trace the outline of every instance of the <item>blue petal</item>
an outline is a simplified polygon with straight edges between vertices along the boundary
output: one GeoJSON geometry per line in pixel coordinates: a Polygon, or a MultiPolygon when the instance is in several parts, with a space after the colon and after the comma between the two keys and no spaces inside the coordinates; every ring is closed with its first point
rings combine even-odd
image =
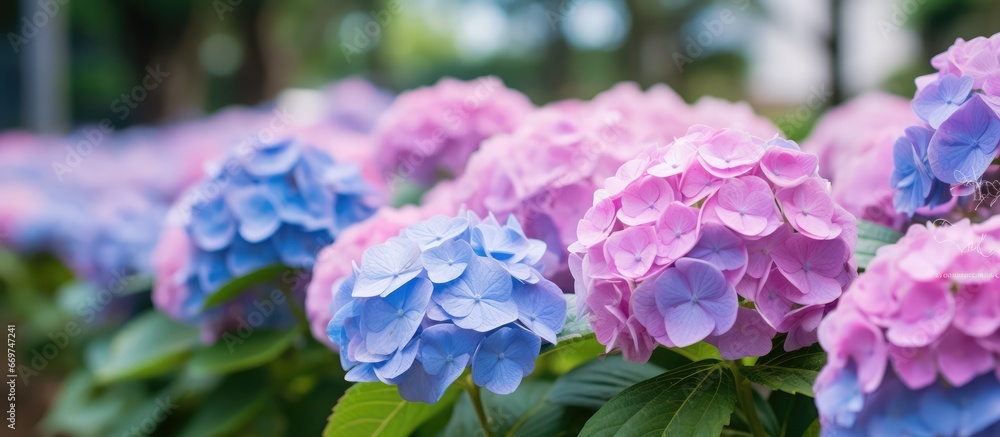
{"type": "Polygon", "coordinates": [[[929,161],[934,174],[939,179],[950,184],[959,184],[977,181],[982,175],[995,157],[1000,139],[1000,118],[979,95],[975,95],[940,126],[932,138],[928,150],[929,161]]]}
{"type": "Polygon", "coordinates": [[[817,394],[815,401],[821,416],[832,420],[836,425],[848,428],[852,427],[858,414],[864,405],[864,398],[861,392],[855,371],[851,367],[840,370],[835,380],[817,394]]]}
{"type": "Polygon", "coordinates": [[[425,251],[457,237],[468,229],[469,223],[468,219],[460,217],[450,218],[442,215],[438,215],[413,225],[406,229],[405,233],[406,237],[416,242],[420,249],[425,251]]]}
{"type": "Polygon", "coordinates": [[[348,335],[347,322],[349,318],[353,318],[358,316],[360,307],[359,301],[352,301],[346,305],[342,306],[334,315],[328,324],[326,332],[328,337],[332,343],[336,345],[342,350],[346,349],[350,339],[348,335]]]}
{"type": "Polygon", "coordinates": [[[235,190],[229,193],[226,198],[228,206],[239,223],[239,233],[247,242],[255,243],[265,240],[274,234],[281,225],[281,221],[278,215],[276,207],[263,188],[256,186],[251,186],[235,190]]]}
{"type": "Polygon", "coordinates": [[[282,263],[277,251],[270,242],[258,243],[255,244],[247,242],[241,238],[235,238],[231,246],[226,253],[226,261],[229,269],[233,276],[238,277],[246,275],[262,268],[282,263]]]}
{"type": "Polygon", "coordinates": [[[423,270],[420,260],[421,253],[419,247],[407,238],[393,237],[383,244],[370,247],[364,251],[362,257],[361,272],[352,295],[356,297],[386,296],[417,275],[423,270]]]}
{"type": "Polygon", "coordinates": [[[432,375],[437,375],[448,378],[457,377],[456,373],[461,374],[471,358],[483,336],[478,332],[461,329],[451,324],[438,324],[423,330],[418,358],[427,372],[432,375]]]}
{"type": "Polygon", "coordinates": [[[361,311],[362,328],[365,333],[365,341],[369,351],[376,354],[390,354],[407,344],[416,332],[422,321],[434,287],[431,282],[423,278],[415,278],[388,296],[383,298],[377,297],[366,300],[361,311]]]}
{"type": "Polygon", "coordinates": [[[360,363],[348,370],[345,376],[345,381],[356,382],[378,382],[379,380],[374,370],[375,367],[373,363],[360,363]]]}
{"type": "Polygon", "coordinates": [[[454,317],[454,323],[460,327],[485,332],[515,321],[517,317],[517,305],[511,298],[512,280],[507,272],[497,261],[486,258],[473,257],[462,276],[445,285],[441,292],[434,295],[435,301],[450,315],[454,317]]]}
{"type": "Polygon", "coordinates": [[[274,143],[262,146],[256,149],[246,162],[244,167],[251,175],[259,177],[270,176],[287,172],[298,162],[300,155],[300,147],[292,141],[288,140],[282,142],[274,143]]]}
{"type": "Polygon", "coordinates": [[[272,241],[279,254],[283,264],[289,266],[307,268],[313,265],[320,250],[334,241],[327,231],[308,231],[298,225],[285,224],[276,232],[272,241]]]}
{"type": "Polygon", "coordinates": [[[968,98],[972,89],[974,80],[971,76],[958,77],[953,75],[947,75],[938,81],[927,86],[919,92],[912,104],[915,113],[930,124],[932,128],[936,129],[957,110],[968,98]]]}
{"type": "Polygon", "coordinates": [[[534,333],[550,343],[555,344],[557,335],[563,328],[565,322],[567,306],[561,290],[552,281],[544,280],[534,284],[527,284],[515,283],[513,294],[513,299],[517,303],[519,314],[518,320],[534,333]]]}
{"type": "Polygon", "coordinates": [[[503,327],[487,336],[480,344],[473,357],[472,372],[473,381],[478,385],[498,394],[509,394],[516,390],[522,378],[530,374],[534,369],[534,361],[538,356],[540,348],[540,341],[539,337],[525,330],[515,327],[503,327]]]}
{"type": "Polygon", "coordinates": [[[402,398],[411,402],[421,402],[432,404],[440,400],[446,390],[458,377],[452,378],[438,377],[430,375],[425,371],[419,361],[415,361],[408,371],[397,381],[398,389],[402,398]]]}
{"type": "Polygon", "coordinates": [[[526,256],[530,248],[530,244],[525,236],[512,229],[491,225],[485,222],[472,229],[472,245],[476,252],[501,261],[518,262],[526,256]]]}
{"type": "Polygon", "coordinates": [[[338,229],[343,229],[348,227],[369,217],[374,214],[375,208],[368,203],[364,198],[357,195],[351,195],[337,194],[334,209],[334,226],[338,229]]]}
{"type": "Polygon", "coordinates": [[[229,245],[236,233],[236,224],[229,212],[221,196],[212,198],[192,205],[190,221],[188,227],[193,240],[198,247],[207,251],[216,251],[229,245]]]}
{"type": "Polygon", "coordinates": [[[388,360],[375,366],[375,372],[379,379],[386,383],[391,383],[390,380],[397,378],[409,369],[416,358],[419,347],[420,339],[415,337],[409,341],[407,345],[393,354],[388,360]]]}
{"type": "Polygon", "coordinates": [[[426,269],[429,279],[436,283],[445,283],[459,277],[465,270],[472,257],[475,256],[470,245],[464,241],[448,240],[424,251],[421,257],[421,262],[426,269]]]}
{"type": "Polygon", "coordinates": [[[231,280],[232,276],[228,270],[224,256],[221,252],[205,252],[198,255],[196,262],[200,288],[208,294],[211,294],[231,280]]]}

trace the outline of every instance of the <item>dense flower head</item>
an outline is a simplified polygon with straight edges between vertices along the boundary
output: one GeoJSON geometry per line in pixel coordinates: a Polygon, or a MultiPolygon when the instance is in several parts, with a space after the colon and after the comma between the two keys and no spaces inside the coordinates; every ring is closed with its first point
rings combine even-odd
{"type": "Polygon", "coordinates": [[[665,147],[651,148],[626,163],[593,194],[593,205],[585,214],[577,229],[578,241],[570,246],[570,265],[576,280],[576,294],[585,304],[578,307],[589,319],[599,341],[609,350],[620,349],[627,360],[646,361],[656,345],[685,347],[703,340],[718,346],[724,359],[766,355],[775,332],[788,332],[785,349],[792,350],[815,342],[817,322],[855,276],[853,252],[857,236],[855,218],[830,198],[829,184],[817,175],[817,156],[801,152],[795,143],[775,137],[766,141],[741,131],[695,126],[665,147]]]}
{"type": "Polygon", "coordinates": [[[171,213],[172,227],[182,226],[184,239],[179,238],[177,228],[165,231],[160,240],[161,251],[172,254],[162,256],[162,263],[158,264],[154,300],[161,309],[181,320],[199,322],[204,320],[203,310],[205,299],[231,280],[270,266],[281,265],[297,268],[311,268],[321,248],[331,243],[345,229],[373,214],[376,199],[373,192],[359,176],[356,166],[336,162],[327,154],[292,140],[285,140],[248,150],[236,149],[212,171],[207,179],[193,187],[174,207],[171,213]]]}
{"type": "Polygon", "coordinates": [[[878,92],[865,94],[825,113],[818,121],[810,136],[802,143],[802,150],[817,154],[820,164],[819,175],[831,181],[833,200],[860,219],[900,230],[909,221],[905,214],[898,213],[893,206],[893,191],[890,186],[893,168],[885,163],[893,161],[894,144],[900,133],[910,126],[921,122],[912,111],[908,100],[895,96],[878,92]]]}
{"type": "Polygon", "coordinates": [[[897,141],[894,148],[894,170],[890,186],[895,190],[894,204],[897,210],[910,215],[931,212],[939,215],[952,209],[955,204],[950,202],[955,196],[960,210],[973,211],[985,201],[992,204],[996,195],[992,188],[997,179],[998,166],[993,163],[1000,152],[1000,33],[988,38],[978,37],[970,41],[959,40],[946,52],[934,57],[931,62],[938,72],[917,79],[917,91],[911,107],[924,123],[910,127],[897,141]]]}
{"type": "Polygon", "coordinates": [[[422,185],[430,185],[439,179],[456,177],[462,174],[469,156],[478,149],[482,141],[496,134],[511,132],[522,122],[533,109],[532,103],[520,92],[507,88],[499,78],[489,76],[470,81],[464,81],[448,78],[442,79],[435,85],[406,92],[399,96],[377,122],[374,133],[379,164],[386,179],[400,178],[422,185]]]}
{"type": "Polygon", "coordinates": [[[841,299],[839,305],[819,324],[819,342],[828,354],[827,364],[815,382],[816,399],[825,431],[849,430],[859,435],[996,435],[1000,422],[1000,367],[998,359],[1000,328],[1000,255],[1000,217],[976,225],[965,219],[953,225],[944,221],[912,226],[898,243],[880,248],[872,262],[841,299]],[[881,430],[900,430],[888,434],[881,430]]]}
{"type": "Polygon", "coordinates": [[[480,213],[514,214],[522,224],[527,236],[545,241],[550,252],[542,259],[546,266],[545,275],[565,289],[572,287],[566,247],[576,239],[577,224],[591,206],[592,193],[625,162],[651,145],[664,144],[684,135],[688,127],[695,124],[705,124],[715,127],[730,125],[742,127],[755,136],[770,137],[777,133],[777,128],[765,118],[758,116],[746,103],[731,103],[707,97],[690,106],[667,86],[656,85],[643,92],[635,83],[622,83],[588,101],[560,101],[537,110],[513,133],[493,136],[469,160],[465,173],[452,183],[442,183],[425,197],[425,203],[456,211],[464,207],[480,213]]]}
{"type": "Polygon", "coordinates": [[[445,389],[470,366],[473,383],[499,394],[509,394],[515,390],[523,378],[532,372],[543,341],[554,344],[565,322],[567,305],[560,288],[542,277],[540,260],[545,251],[545,242],[527,238],[513,215],[502,224],[492,214],[483,219],[471,212],[455,217],[437,215],[407,227],[397,236],[365,250],[350,276],[336,284],[333,298],[339,308],[329,322],[327,331],[330,341],[339,348],[342,364],[350,381],[396,384],[403,399],[432,403],[440,399],[445,389]]]}

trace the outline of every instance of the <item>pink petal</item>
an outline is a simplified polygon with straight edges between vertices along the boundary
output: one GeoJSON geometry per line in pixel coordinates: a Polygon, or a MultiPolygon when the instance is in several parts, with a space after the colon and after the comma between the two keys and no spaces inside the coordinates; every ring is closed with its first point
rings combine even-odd
{"type": "Polygon", "coordinates": [[[768,179],[777,185],[787,187],[798,185],[817,171],[818,159],[817,155],[779,147],[770,147],[765,152],[761,160],[761,169],[768,179]]]}
{"type": "Polygon", "coordinates": [[[656,221],[662,214],[667,205],[673,201],[675,196],[673,187],[663,179],[647,176],[632,184],[624,190],[621,198],[622,206],[618,212],[617,217],[624,223],[631,226],[636,226],[656,221]]]}
{"type": "Polygon", "coordinates": [[[977,376],[994,369],[995,361],[993,354],[983,348],[972,338],[954,329],[950,329],[942,336],[937,348],[937,355],[938,367],[945,378],[954,386],[963,386],[977,376]]]}
{"type": "Polygon", "coordinates": [[[760,144],[755,144],[751,137],[745,133],[734,130],[723,129],[716,132],[698,151],[699,160],[708,172],[719,177],[735,177],[750,170],[758,163],[764,152],[760,144]]]}
{"type": "Polygon", "coordinates": [[[955,298],[956,308],[954,320],[955,327],[967,334],[974,337],[985,337],[1000,329],[1000,294],[994,290],[988,289],[982,284],[962,284],[955,298]]]}
{"type": "Polygon", "coordinates": [[[615,176],[606,179],[604,186],[610,196],[615,196],[620,193],[633,181],[645,173],[646,168],[649,163],[648,159],[640,157],[629,161],[620,166],[615,176]]]}
{"type": "Polygon", "coordinates": [[[681,180],[680,189],[685,204],[691,205],[708,196],[715,192],[722,184],[724,180],[708,172],[700,162],[697,161],[692,163],[688,169],[683,175],[681,180]]]}
{"type": "Polygon", "coordinates": [[[900,306],[886,332],[886,337],[889,342],[899,347],[920,347],[929,345],[935,340],[950,326],[955,310],[955,301],[946,284],[942,283],[919,283],[905,291],[905,295],[900,296],[900,306]]]}
{"type": "Polygon", "coordinates": [[[604,247],[605,256],[614,262],[613,269],[626,278],[635,279],[643,276],[650,268],[656,256],[656,235],[652,226],[641,226],[624,229],[611,234],[604,247]]]}
{"type": "Polygon", "coordinates": [[[579,221],[577,228],[577,235],[579,242],[585,246],[591,246],[604,239],[608,236],[614,223],[616,211],[614,201],[608,198],[599,201],[590,209],[585,214],[582,220],[579,221]]]}
{"type": "Polygon", "coordinates": [[[779,327],[779,331],[786,331],[787,335],[783,347],[785,351],[791,351],[806,347],[816,343],[818,335],[818,327],[825,313],[825,305],[813,305],[800,308],[788,313],[785,319],[779,327]]]}
{"type": "Polygon", "coordinates": [[[699,237],[697,210],[677,202],[671,202],[657,221],[655,227],[658,240],[656,264],[668,264],[678,259],[688,252],[696,244],[699,237]]]}
{"type": "Polygon", "coordinates": [[[766,323],[756,311],[740,307],[737,313],[736,321],[732,328],[720,336],[708,338],[708,342],[717,346],[723,359],[732,360],[753,356],[763,356],[770,352],[772,344],[772,339],[776,333],[774,329],[766,323]]]}
{"type": "Polygon", "coordinates": [[[686,136],[676,140],[668,145],[660,163],[655,164],[648,169],[647,173],[654,176],[663,177],[671,176],[683,173],[689,166],[693,158],[697,151],[697,146],[694,138],[686,136]]]}
{"type": "Polygon", "coordinates": [[[758,278],[765,276],[773,264],[771,254],[775,247],[783,244],[791,235],[791,231],[787,225],[781,224],[774,232],[762,238],[755,240],[748,240],[746,243],[748,255],[748,261],[746,274],[753,277],[758,278]]]}
{"type": "Polygon", "coordinates": [[[777,272],[771,272],[761,289],[753,300],[756,307],[766,321],[773,327],[779,327],[784,321],[788,313],[792,310],[793,302],[784,297],[789,293],[797,293],[792,284],[782,275],[777,272]]]}
{"type": "Polygon", "coordinates": [[[835,210],[834,204],[826,190],[816,179],[809,179],[799,185],[791,188],[784,188],[777,191],[776,196],[786,217],[799,232],[816,239],[831,239],[837,237],[841,231],[841,227],[833,223],[833,217],[835,210]]]}
{"type": "Polygon", "coordinates": [[[890,345],[888,351],[894,370],[906,386],[912,390],[917,390],[925,387],[937,380],[937,373],[935,356],[930,348],[906,348],[890,345]]]}

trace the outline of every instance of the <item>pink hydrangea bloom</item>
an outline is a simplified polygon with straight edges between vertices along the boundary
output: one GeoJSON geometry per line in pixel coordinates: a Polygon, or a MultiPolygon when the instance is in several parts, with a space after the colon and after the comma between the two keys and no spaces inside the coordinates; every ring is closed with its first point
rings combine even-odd
{"type": "Polygon", "coordinates": [[[687,346],[704,340],[718,346],[723,357],[731,359],[768,354],[775,333],[788,333],[785,349],[792,350],[815,343],[818,322],[854,277],[853,249],[858,238],[854,218],[830,198],[829,183],[817,175],[817,157],[800,151],[795,143],[782,140],[765,140],[742,131],[696,126],[666,146],[647,149],[620,167],[595,193],[593,203],[577,227],[579,239],[570,246],[570,264],[582,313],[591,314],[589,321],[608,351],[625,350],[627,360],[646,361],[653,348],[638,345],[687,346]]]}
{"type": "MultiPolygon", "coordinates": [[[[649,146],[667,144],[679,136],[694,141],[694,136],[685,137],[689,125],[703,123],[718,127],[729,125],[745,128],[750,134],[768,138],[777,134],[777,128],[765,118],[755,114],[749,105],[706,98],[690,106],[667,86],[657,85],[644,91],[633,83],[621,83],[587,101],[560,101],[538,109],[513,133],[491,137],[470,159],[464,175],[452,183],[441,184],[425,197],[425,203],[438,203],[455,211],[464,206],[480,214],[490,211],[500,216],[513,213],[522,225],[527,236],[545,241],[550,252],[546,255],[544,275],[567,290],[572,282],[567,265],[568,257],[567,246],[578,238],[588,244],[606,239],[614,222],[653,225],[657,218],[667,217],[678,230],[688,228],[696,219],[683,223],[658,209],[688,201],[707,192],[701,184],[682,185],[678,177],[666,185],[664,177],[677,174],[696,159],[697,148],[670,148],[667,156],[644,173],[645,167],[638,162],[622,166],[649,146]],[[591,211],[595,191],[605,185],[608,196],[628,186],[635,178],[644,175],[642,192],[630,191],[628,201],[601,202],[591,211]]],[[[688,236],[669,249],[661,246],[656,257],[680,256],[694,244],[688,236]]],[[[705,178],[698,181],[722,182],[705,171],[705,178]]],[[[671,240],[661,233],[658,238],[671,240]]]]}
{"type": "Polygon", "coordinates": [[[893,206],[893,191],[890,186],[894,145],[901,132],[909,126],[920,124],[920,120],[911,110],[909,100],[882,93],[874,92],[859,96],[823,115],[810,135],[802,144],[802,150],[818,155],[820,163],[819,174],[832,182],[832,198],[849,212],[861,219],[901,230],[908,221],[906,215],[896,212],[893,206]]]}
{"type": "MultiPolygon", "coordinates": [[[[943,381],[946,386],[956,388],[965,386],[977,378],[1000,379],[1000,342],[1000,254],[1000,218],[993,218],[983,223],[973,224],[966,219],[952,225],[945,221],[911,226],[897,244],[881,247],[867,269],[841,298],[838,306],[819,324],[819,342],[828,354],[827,364],[815,383],[817,403],[822,406],[841,398],[846,389],[856,391],[862,400],[860,411],[880,408],[879,394],[887,384],[903,383],[899,390],[908,390],[914,395],[943,381]]],[[[836,408],[821,408],[824,423],[838,422],[836,408]]]]}
{"type": "Polygon", "coordinates": [[[448,178],[461,176],[470,155],[478,149],[482,141],[497,134],[511,132],[521,124],[534,107],[527,97],[517,91],[507,88],[499,78],[487,76],[471,81],[464,81],[448,78],[441,79],[436,85],[401,93],[377,123],[374,132],[379,167],[386,179],[397,177],[426,185],[432,184],[444,175],[448,178]]]}

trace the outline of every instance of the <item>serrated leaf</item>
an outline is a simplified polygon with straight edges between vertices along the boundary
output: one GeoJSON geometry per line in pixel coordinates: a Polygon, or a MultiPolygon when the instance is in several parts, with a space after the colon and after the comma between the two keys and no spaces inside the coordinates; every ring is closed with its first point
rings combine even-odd
{"type": "Polygon", "coordinates": [[[248,337],[237,343],[231,343],[223,339],[208,347],[197,350],[188,363],[190,370],[196,374],[204,375],[213,374],[226,374],[259,366],[274,360],[291,345],[297,334],[295,330],[280,331],[266,330],[256,330],[248,337]]]}
{"type": "Polygon", "coordinates": [[[286,272],[295,272],[297,269],[283,265],[271,265],[252,272],[240,277],[234,278],[228,282],[206,298],[202,309],[208,309],[233,299],[251,287],[255,285],[271,281],[282,276],[286,272]]]}
{"type": "Polygon", "coordinates": [[[743,367],[741,371],[742,375],[752,382],[792,394],[799,393],[813,397],[812,386],[819,372],[826,361],[826,354],[817,343],[809,347],[786,353],[782,348],[775,348],[772,352],[758,360],[755,365],[743,367]]]}
{"type": "Polygon", "coordinates": [[[855,257],[858,263],[858,267],[862,269],[866,268],[877,252],[877,249],[883,246],[896,243],[902,236],[902,234],[894,230],[878,224],[862,220],[858,220],[858,240],[855,252],[855,257]]]}
{"type": "Polygon", "coordinates": [[[737,400],[737,390],[734,377],[726,363],[713,360],[705,360],[668,371],[658,376],[629,387],[614,397],[589,420],[582,431],[580,436],[649,435],[658,434],[664,436],[682,435],[687,436],[718,436],[724,426],[728,424],[737,400]]]}
{"type": "Polygon", "coordinates": [[[821,425],[818,419],[815,419],[811,424],[806,430],[803,434],[803,437],[820,437],[821,433],[821,425]]]}
{"type": "Polygon", "coordinates": [[[401,398],[396,387],[380,383],[358,383],[351,387],[340,400],[334,408],[328,424],[324,432],[325,437],[360,436],[408,436],[423,423],[439,412],[453,405],[460,390],[455,384],[448,388],[441,400],[432,405],[416,402],[409,402],[401,398]]]}
{"type": "Polygon", "coordinates": [[[629,363],[624,361],[621,356],[614,355],[582,365],[559,378],[548,394],[548,399],[557,404],[587,408],[596,410],[621,391],[639,382],[654,377],[663,373],[664,369],[649,363],[629,363]]]}
{"type": "Polygon", "coordinates": [[[161,313],[150,311],[130,321],[115,334],[108,349],[107,361],[100,367],[96,369],[96,375],[100,381],[105,382],[144,378],[163,374],[181,366],[194,348],[199,344],[199,332],[195,328],[177,323],[161,313]]]}

